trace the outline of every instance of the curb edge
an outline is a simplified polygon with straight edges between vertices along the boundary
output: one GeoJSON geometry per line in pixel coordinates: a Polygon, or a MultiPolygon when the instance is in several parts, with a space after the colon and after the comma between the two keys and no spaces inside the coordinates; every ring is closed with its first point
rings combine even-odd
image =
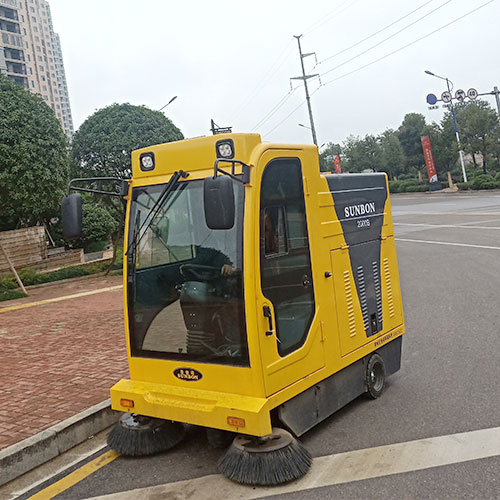
{"type": "Polygon", "coordinates": [[[0,486],[14,479],[65,452],[113,424],[118,420],[120,413],[111,409],[110,399],[107,399],[32,436],[10,446],[0,451],[0,486]]]}

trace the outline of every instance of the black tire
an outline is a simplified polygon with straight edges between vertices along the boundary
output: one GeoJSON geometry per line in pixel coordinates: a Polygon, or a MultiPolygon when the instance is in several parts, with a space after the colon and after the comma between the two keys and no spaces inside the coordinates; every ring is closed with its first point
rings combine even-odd
{"type": "Polygon", "coordinates": [[[365,379],[366,391],[369,398],[376,399],[380,397],[385,387],[385,367],[383,359],[376,353],[369,358],[366,369],[365,379]]]}
{"type": "Polygon", "coordinates": [[[211,448],[219,449],[223,449],[228,447],[234,439],[235,435],[233,432],[216,429],[211,428],[207,428],[206,431],[207,439],[208,443],[211,448]]]}

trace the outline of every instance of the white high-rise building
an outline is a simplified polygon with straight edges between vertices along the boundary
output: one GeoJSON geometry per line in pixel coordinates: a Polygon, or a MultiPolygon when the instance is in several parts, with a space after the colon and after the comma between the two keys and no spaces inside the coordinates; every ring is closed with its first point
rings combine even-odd
{"type": "Polygon", "coordinates": [[[68,138],[71,139],[73,135],[73,126],[69,99],[59,36],[54,32],[49,3],[44,0],[0,0],[0,71],[4,72],[11,78],[31,91],[41,95],[59,119],[68,138]],[[2,60],[4,60],[6,70],[2,70],[2,60]]]}

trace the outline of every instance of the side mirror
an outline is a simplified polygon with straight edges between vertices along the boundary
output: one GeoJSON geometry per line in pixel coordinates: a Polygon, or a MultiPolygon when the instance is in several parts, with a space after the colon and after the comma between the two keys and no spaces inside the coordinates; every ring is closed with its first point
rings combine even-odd
{"type": "Polygon", "coordinates": [[[229,176],[221,175],[214,178],[208,177],[204,179],[204,205],[205,219],[207,226],[211,229],[230,229],[234,226],[235,214],[235,206],[233,182],[229,176]]]}
{"type": "Polygon", "coordinates": [[[82,235],[82,199],[80,193],[75,193],[64,196],[61,207],[62,217],[63,235],[66,240],[71,240],[80,238],[82,235]]]}

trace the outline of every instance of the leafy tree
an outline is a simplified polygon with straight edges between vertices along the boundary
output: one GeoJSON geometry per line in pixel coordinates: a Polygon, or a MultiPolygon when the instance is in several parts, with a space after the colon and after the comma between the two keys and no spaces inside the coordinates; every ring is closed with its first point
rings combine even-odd
{"type": "Polygon", "coordinates": [[[380,169],[388,174],[389,178],[397,178],[400,174],[404,172],[404,161],[405,159],[403,149],[399,141],[397,133],[390,129],[388,129],[380,136],[381,156],[381,165],[380,169]]]}
{"type": "Polygon", "coordinates": [[[397,132],[398,138],[403,149],[405,157],[405,170],[407,170],[411,167],[421,168],[425,162],[422,150],[421,142],[420,138],[426,125],[424,116],[418,113],[409,113],[405,115],[402,123],[397,132]]]}
{"type": "Polygon", "coordinates": [[[127,104],[114,104],[99,110],[86,119],[75,134],[72,144],[72,156],[76,174],[84,177],[101,176],[113,176],[128,179],[131,175],[131,151],[156,144],[184,139],[182,133],[163,113],[144,107],[127,104]]]}
{"type": "Polygon", "coordinates": [[[493,151],[494,146],[493,142],[496,129],[499,127],[498,115],[490,106],[486,101],[477,101],[457,109],[456,113],[462,139],[464,150],[470,154],[481,153],[483,160],[483,171],[486,175],[487,158],[488,154],[493,151]]]}
{"type": "Polygon", "coordinates": [[[327,145],[319,155],[320,171],[325,172],[334,171],[333,159],[337,155],[341,155],[342,151],[340,144],[336,144],[330,141],[327,145]]]}
{"type": "Polygon", "coordinates": [[[368,170],[379,171],[382,167],[382,152],[378,137],[371,135],[366,135],[362,140],[358,137],[350,136],[344,141],[343,146],[344,156],[347,162],[347,170],[350,172],[362,172],[368,170]]]}
{"type": "Polygon", "coordinates": [[[60,202],[67,184],[68,166],[67,141],[61,126],[54,113],[41,97],[27,91],[21,86],[5,76],[0,75],[0,202],[2,209],[2,229],[12,229],[19,225],[29,226],[55,215],[59,212],[60,202]]]}
{"type": "MultiPolygon", "coordinates": [[[[131,151],[156,144],[184,139],[182,133],[163,113],[144,107],[127,104],[114,104],[99,110],[86,119],[75,134],[72,145],[73,174],[78,177],[110,177],[131,178],[131,151]]],[[[109,213],[113,215],[117,223],[116,228],[112,236],[114,249],[114,254],[109,270],[115,261],[117,244],[122,232],[123,208],[111,197],[103,197],[102,201],[109,213]]]]}

